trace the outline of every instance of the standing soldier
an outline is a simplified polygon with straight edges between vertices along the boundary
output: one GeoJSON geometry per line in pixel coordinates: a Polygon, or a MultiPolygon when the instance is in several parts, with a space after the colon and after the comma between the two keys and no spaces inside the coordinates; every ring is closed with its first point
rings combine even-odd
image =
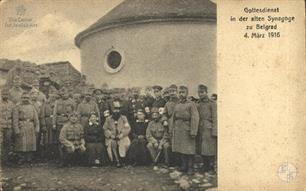
{"type": "MultiPolygon", "coordinates": [[[[178,99],[177,92],[177,86],[173,84],[168,88],[169,94],[169,100],[166,104],[164,110],[163,116],[162,118],[163,126],[165,126],[171,139],[172,135],[172,129],[170,129],[171,125],[169,124],[171,120],[170,120],[174,111],[174,108],[179,101],[178,99]]],[[[171,163],[172,161],[175,165],[179,165],[180,158],[177,153],[171,153],[171,163]]]]}
{"type": "Polygon", "coordinates": [[[215,157],[217,153],[217,107],[216,102],[209,99],[207,93],[207,87],[204,85],[199,85],[198,88],[199,101],[198,102],[198,109],[200,118],[199,127],[199,133],[197,139],[197,145],[199,146],[198,151],[200,155],[202,155],[204,163],[204,171],[206,172],[213,173],[214,169],[215,161],[215,157]]]}
{"type": "Polygon", "coordinates": [[[77,112],[73,111],[73,112],[69,114],[69,122],[64,125],[60,132],[59,139],[61,145],[62,155],[61,154],[62,162],[62,166],[72,165],[70,164],[75,161],[81,163],[84,158],[84,155],[86,150],[84,136],[84,130],[80,123],[79,122],[79,116],[77,112]]]}
{"type": "Polygon", "coordinates": [[[81,124],[84,128],[88,126],[88,121],[90,116],[92,112],[96,113],[97,116],[99,120],[99,124],[100,122],[100,114],[98,106],[94,99],[92,98],[91,94],[87,89],[84,94],[84,98],[82,102],[78,105],[77,111],[80,115],[80,120],[81,124]]]}
{"type": "Polygon", "coordinates": [[[132,96],[129,100],[128,105],[128,117],[127,115],[130,124],[134,124],[136,120],[137,115],[137,111],[144,108],[143,102],[139,99],[139,93],[140,93],[138,89],[137,88],[133,88],[132,91],[132,96]]]}
{"type": "Polygon", "coordinates": [[[74,103],[69,97],[67,90],[64,88],[62,88],[59,93],[60,93],[60,97],[59,98],[55,103],[53,113],[53,121],[52,123],[53,129],[56,133],[55,138],[57,143],[59,143],[58,140],[60,132],[64,124],[68,122],[69,118],[68,117],[74,110],[74,103]]]}
{"type": "Polygon", "coordinates": [[[153,101],[152,107],[154,107],[158,108],[160,114],[163,114],[164,107],[166,103],[166,102],[164,98],[162,98],[162,87],[158,85],[154,86],[153,87],[155,97],[154,102],[153,101]]]}
{"type": "Polygon", "coordinates": [[[164,154],[165,163],[168,167],[169,163],[169,156],[170,148],[169,139],[168,135],[167,130],[162,124],[161,119],[160,121],[160,116],[158,108],[153,107],[151,112],[152,114],[152,121],[149,122],[146,132],[146,137],[148,141],[147,147],[149,151],[152,158],[152,160],[156,165],[159,160],[159,159],[161,152],[164,154]]]}
{"type": "Polygon", "coordinates": [[[124,162],[126,155],[130,145],[130,140],[128,136],[130,132],[131,128],[126,117],[127,116],[122,115],[120,111],[120,102],[114,100],[113,104],[112,115],[106,118],[106,120],[103,127],[105,136],[105,142],[110,161],[113,162],[113,154],[116,160],[116,164],[117,168],[122,166],[121,161],[124,162]]]}
{"type": "Polygon", "coordinates": [[[42,103],[46,101],[46,95],[42,92],[39,90],[40,84],[38,79],[35,79],[32,84],[32,91],[33,91],[37,92],[38,96],[37,94],[37,100],[42,103]]]}
{"type": "MultiPolygon", "coordinates": [[[[38,98],[39,94],[39,90],[35,89],[32,89],[30,93],[30,100],[31,104],[33,104],[35,108],[38,115],[39,120],[39,124],[41,124],[42,119],[43,120],[42,116],[41,109],[43,102],[39,101],[38,98]]],[[[40,131],[37,135],[37,141],[36,141],[38,153],[37,151],[36,155],[37,160],[40,156],[42,158],[44,157],[43,154],[44,151],[43,146],[43,138],[45,133],[45,129],[40,126],[40,131]]]]}
{"type": "Polygon", "coordinates": [[[15,76],[15,78],[13,80],[13,86],[9,91],[9,99],[15,104],[16,104],[21,101],[21,97],[24,91],[22,90],[21,85],[21,78],[19,76],[15,76]]]}
{"type": "Polygon", "coordinates": [[[109,115],[110,117],[110,105],[106,98],[107,98],[106,93],[106,92],[100,89],[95,89],[93,93],[94,93],[99,110],[100,114],[100,120],[102,127],[104,124],[105,120],[109,115]]]}
{"type": "Polygon", "coordinates": [[[74,93],[72,98],[74,103],[74,107],[76,110],[78,106],[82,101],[82,94],[78,93],[74,93]]]}
{"type": "Polygon", "coordinates": [[[1,92],[1,96],[2,100],[0,103],[0,125],[1,133],[0,137],[2,137],[1,148],[1,160],[3,164],[7,163],[9,155],[12,151],[12,112],[14,105],[8,98],[9,97],[7,88],[3,88],[1,92]]]}
{"type": "Polygon", "coordinates": [[[49,152],[47,153],[46,154],[48,159],[55,159],[55,158],[57,151],[57,143],[56,132],[52,127],[53,110],[54,110],[55,103],[59,95],[50,93],[49,96],[49,97],[46,101],[42,106],[41,111],[42,118],[41,123],[41,131],[44,132],[45,132],[43,140],[44,140],[45,149],[43,149],[49,152]]]}
{"type": "Polygon", "coordinates": [[[195,138],[198,132],[199,116],[196,105],[192,101],[187,101],[188,89],[186,86],[179,86],[179,103],[175,105],[173,113],[170,124],[173,133],[172,138],[172,151],[180,154],[182,162],[181,169],[184,172],[192,173],[193,162],[193,158],[196,153],[196,142],[195,138]]]}
{"type": "Polygon", "coordinates": [[[22,97],[21,98],[21,103],[16,106],[13,111],[13,125],[15,136],[15,151],[19,153],[22,158],[20,162],[24,162],[25,159],[28,163],[32,161],[33,154],[37,149],[36,145],[37,135],[39,132],[39,124],[38,115],[34,106],[30,102],[29,96],[28,93],[23,93],[22,97]]]}
{"type": "Polygon", "coordinates": [[[144,103],[145,110],[146,114],[147,117],[151,115],[150,112],[151,109],[154,102],[154,99],[152,95],[151,94],[151,87],[146,87],[145,90],[144,103]]]}

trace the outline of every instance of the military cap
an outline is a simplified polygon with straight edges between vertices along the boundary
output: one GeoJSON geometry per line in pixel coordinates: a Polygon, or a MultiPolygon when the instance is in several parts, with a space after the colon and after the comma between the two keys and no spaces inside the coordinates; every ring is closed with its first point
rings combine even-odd
{"type": "Polygon", "coordinates": [[[76,111],[72,111],[74,112],[69,113],[69,118],[73,116],[79,117],[79,113],[76,111]]]}
{"type": "Polygon", "coordinates": [[[102,94],[105,92],[101,89],[97,88],[93,90],[93,94],[97,94],[95,93],[100,92],[102,94]]]}
{"type": "Polygon", "coordinates": [[[203,91],[207,92],[207,86],[206,86],[202,84],[200,84],[199,86],[198,84],[198,89],[199,91],[203,91]]]}
{"type": "Polygon", "coordinates": [[[159,108],[155,107],[154,106],[151,110],[151,113],[159,113],[159,108]]]}
{"type": "Polygon", "coordinates": [[[23,92],[21,96],[23,98],[30,98],[29,93],[27,92],[23,92]]]}
{"type": "Polygon", "coordinates": [[[34,79],[32,83],[33,87],[35,85],[39,85],[39,80],[38,79],[34,79]]]}
{"type": "Polygon", "coordinates": [[[163,88],[161,86],[157,85],[156,85],[152,87],[154,89],[152,90],[157,90],[161,91],[163,88]]]}
{"type": "Polygon", "coordinates": [[[83,95],[92,95],[92,92],[88,89],[87,89],[83,91],[83,95]]]}
{"type": "Polygon", "coordinates": [[[188,90],[187,86],[179,86],[179,90],[184,90],[188,91],[188,90]]]}
{"type": "Polygon", "coordinates": [[[97,116],[97,113],[93,111],[91,113],[90,111],[90,116],[94,115],[97,116]]]}
{"type": "Polygon", "coordinates": [[[140,112],[144,114],[145,113],[143,109],[139,108],[137,111],[137,113],[140,112]]]}
{"type": "Polygon", "coordinates": [[[177,90],[177,86],[174,84],[173,84],[169,86],[169,90],[177,90]]]}

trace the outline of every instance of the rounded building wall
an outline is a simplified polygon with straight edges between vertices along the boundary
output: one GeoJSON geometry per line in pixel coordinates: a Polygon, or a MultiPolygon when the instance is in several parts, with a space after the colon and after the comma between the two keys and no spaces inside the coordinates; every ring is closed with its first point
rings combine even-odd
{"type": "Polygon", "coordinates": [[[80,46],[81,54],[81,70],[87,77],[89,81],[99,87],[105,82],[111,87],[143,87],[158,84],[164,86],[168,86],[174,83],[178,85],[187,85],[190,89],[190,95],[196,95],[197,85],[201,83],[207,85],[210,93],[216,92],[216,25],[214,22],[200,23],[178,23],[153,23],[125,26],[98,32],[89,36],[83,40],[80,46]],[[112,56],[111,59],[107,56],[113,51],[118,52],[121,56],[112,56]],[[111,68],[109,62],[116,66],[120,62],[119,68],[111,68]]]}

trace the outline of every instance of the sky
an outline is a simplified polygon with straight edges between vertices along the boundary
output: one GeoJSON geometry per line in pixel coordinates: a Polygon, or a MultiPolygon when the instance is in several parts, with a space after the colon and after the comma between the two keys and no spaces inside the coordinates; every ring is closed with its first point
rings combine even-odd
{"type": "Polygon", "coordinates": [[[33,62],[38,64],[61,61],[69,61],[74,65],[76,69],[80,70],[80,57],[79,50],[74,43],[74,39],[77,34],[82,31],[95,22],[123,0],[64,0],[54,0],[50,1],[44,0],[0,0],[0,29],[1,33],[0,38],[0,58],[5,58],[14,60],[19,59],[25,61],[33,62]],[[28,27],[23,26],[28,25],[28,27]]]}
{"type": "Polygon", "coordinates": [[[124,0],[35,0],[0,0],[0,33],[0,58],[5,58],[14,60],[19,59],[23,61],[29,61],[38,64],[62,61],[70,61],[74,67],[80,71],[80,54],[79,49],[75,46],[74,41],[75,36],[103,16],[113,8],[124,0]],[[19,27],[26,24],[31,27],[19,27]]]}

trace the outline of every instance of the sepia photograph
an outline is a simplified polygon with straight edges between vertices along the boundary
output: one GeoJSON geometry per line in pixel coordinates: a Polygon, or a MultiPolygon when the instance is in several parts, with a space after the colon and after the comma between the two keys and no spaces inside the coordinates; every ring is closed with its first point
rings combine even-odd
{"type": "Polygon", "coordinates": [[[215,190],[217,186],[217,68],[217,6],[214,0],[113,0],[65,1],[1,0],[0,4],[1,24],[0,64],[1,112],[0,118],[1,130],[1,169],[0,190],[27,191],[125,191],[215,190]]]}

